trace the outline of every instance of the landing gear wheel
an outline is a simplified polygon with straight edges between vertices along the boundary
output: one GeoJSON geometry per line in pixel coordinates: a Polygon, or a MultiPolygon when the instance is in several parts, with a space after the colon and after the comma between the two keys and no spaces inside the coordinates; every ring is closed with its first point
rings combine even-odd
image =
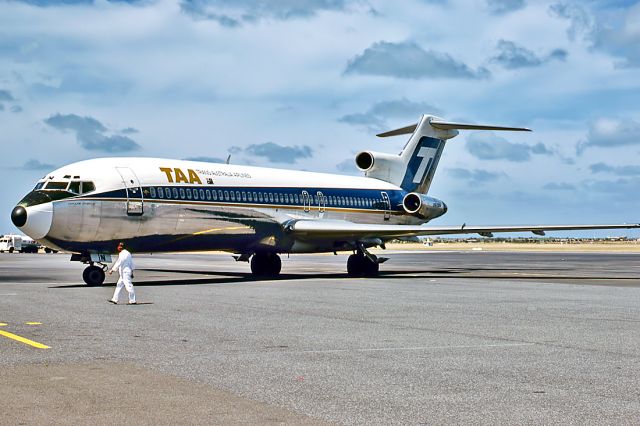
{"type": "Polygon", "coordinates": [[[350,255],[347,262],[347,269],[348,275],[353,277],[368,276],[376,276],[379,271],[379,264],[372,261],[361,253],[350,255]]]}
{"type": "Polygon", "coordinates": [[[83,279],[85,283],[89,286],[97,286],[102,285],[105,279],[105,272],[100,267],[91,265],[87,267],[83,272],[83,279]]]}
{"type": "Polygon", "coordinates": [[[348,275],[354,277],[363,275],[362,274],[363,267],[362,267],[364,256],[353,254],[348,257],[347,265],[347,269],[348,275]]]}
{"type": "Polygon", "coordinates": [[[365,256],[364,271],[365,275],[368,276],[377,276],[379,272],[379,263],[375,262],[373,262],[367,258],[365,256]]]}
{"type": "Polygon", "coordinates": [[[253,276],[275,276],[279,275],[281,268],[281,260],[277,253],[257,253],[252,256],[251,261],[251,268],[253,276]]]}

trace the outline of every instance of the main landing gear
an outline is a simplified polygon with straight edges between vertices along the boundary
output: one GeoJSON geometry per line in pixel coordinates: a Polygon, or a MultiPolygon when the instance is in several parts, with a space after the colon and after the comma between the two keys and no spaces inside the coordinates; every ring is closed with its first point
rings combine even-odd
{"type": "Polygon", "coordinates": [[[377,276],[379,272],[379,265],[389,259],[388,258],[378,257],[368,252],[364,246],[359,243],[356,253],[349,256],[347,262],[347,271],[348,275],[353,277],[370,276],[377,276]]]}
{"type": "Polygon", "coordinates": [[[259,253],[255,253],[251,258],[250,264],[252,273],[254,276],[271,277],[279,276],[281,269],[281,260],[278,254],[269,252],[261,252],[259,253]]]}

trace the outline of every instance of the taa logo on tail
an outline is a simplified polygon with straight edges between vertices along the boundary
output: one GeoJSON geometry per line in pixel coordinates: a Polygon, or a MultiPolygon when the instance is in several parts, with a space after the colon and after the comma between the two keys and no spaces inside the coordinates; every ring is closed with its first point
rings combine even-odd
{"type": "Polygon", "coordinates": [[[422,182],[437,152],[437,148],[423,146],[419,148],[418,153],[415,155],[421,159],[419,166],[415,174],[412,182],[418,184],[422,182]]]}
{"type": "Polygon", "coordinates": [[[432,177],[445,144],[445,141],[435,138],[425,136],[420,139],[411,156],[407,161],[405,174],[401,186],[406,192],[425,191],[428,189],[431,177],[432,177]]]}

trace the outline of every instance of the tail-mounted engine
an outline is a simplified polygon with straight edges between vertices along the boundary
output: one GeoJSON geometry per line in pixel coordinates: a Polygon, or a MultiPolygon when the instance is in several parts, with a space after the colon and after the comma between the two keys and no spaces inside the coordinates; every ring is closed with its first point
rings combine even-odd
{"type": "Polygon", "coordinates": [[[422,194],[414,193],[409,193],[404,198],[402,204],[405,211],[422,219],[429,220],[441,216],[447,212],[447,207],[445,203],[437,199],[422,194]]]}
{"type": "Polygon", "coordinates": [[[388,182],[402,181],[406,169],[402,159],[397,155],[368,151],[364,151],[357,154],[355,158],[355,163],[359,170],[365,172],[365,176],[382,180],[388,182]]]}

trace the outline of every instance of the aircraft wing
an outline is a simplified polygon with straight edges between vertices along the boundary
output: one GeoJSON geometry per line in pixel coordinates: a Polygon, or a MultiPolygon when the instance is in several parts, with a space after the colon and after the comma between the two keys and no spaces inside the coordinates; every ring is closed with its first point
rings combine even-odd
{"type": "Polygon", "coordinates": [[[367,238],[377,238],[388,239],[400,237],[435,235],[468,234],[478,234],[490,237],[493,233],[506,232],[532,232],[538,235],[544,235],[545,231],[580,230],[611,229],[631,229],[640,228],[640,224],[562,225],[533,225],[511,226],[469,226],[465,225],[436,227],[432,226],[395,225],[373,224],[360,224],[347,221],[331,220],[310,220],[305,219],[288,222],[284,228],[299,237],[335,239],[344,239],[349,240],[367,238]]]}

